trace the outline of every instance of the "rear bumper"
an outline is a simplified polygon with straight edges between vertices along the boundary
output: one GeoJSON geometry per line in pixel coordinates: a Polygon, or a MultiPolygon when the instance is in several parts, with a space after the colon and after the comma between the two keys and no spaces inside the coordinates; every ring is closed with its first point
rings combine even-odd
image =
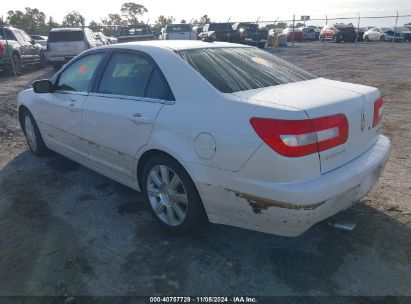
{"type": "Polygon", "coordinates": [[[268,183],[255,180],[240,179],[230,174],[225,175],[214,171],[206,181],[197,182],[197,187],[201,196],[210,221],[216,223],[225,224],[262,232],[286,236],[296,236],[306,231],[313,225],[335,214],[352,206],[352,204],[365,196],[377,181],[387,161],[390,149],[390,142],[385,136],[380,136],[375,144],[365,153],[341,167],[312,179],[298,182],[280,183],[268,183]],[[233,185],[233,180],[236,180],[236,186],[233,185]]]}

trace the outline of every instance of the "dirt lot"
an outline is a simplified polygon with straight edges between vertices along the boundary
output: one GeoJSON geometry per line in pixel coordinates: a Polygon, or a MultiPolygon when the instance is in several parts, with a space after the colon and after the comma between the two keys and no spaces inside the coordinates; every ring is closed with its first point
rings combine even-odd
{"type": "Polygon", "coordinates": [[[357,222],[357,228],[351,232],[336,230],[323,223],[315,226],[302,236],[295,238],[284,238],[218,225],[210,225],[196,235],[178,237],[167,234],[157,225],[144,205],[139,194],[57,155],[38,159],[28,152],[16,118],[15,101],[18,91],[28,87],[33,80],[49,76],[52,70],[43,70],[26,74],[17,79],[0,77],[0,295],[239,295],[406,295],[411,296],[411,160],[411,44],[376,43],[359,45],[307,43],[291,49],[273,50],[277,55],[302,66],[320,76],[379,87],[385,99],[384,133],[392,140],[393,147],[389,162],[378,184],[366,198],[349,210],[336,216],[334,220],[357,222]]]}

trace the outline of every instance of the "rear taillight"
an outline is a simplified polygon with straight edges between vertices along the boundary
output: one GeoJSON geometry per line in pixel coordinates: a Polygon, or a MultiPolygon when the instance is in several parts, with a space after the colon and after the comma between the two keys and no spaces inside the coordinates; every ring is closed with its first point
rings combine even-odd
{"type": "Polygon", "coordinates": [[[383,108],[383,98],[380,96],[374,103],[374,109],[373,124],[373,128],[377,126],[380,122],[382,118],[383,108]]]}
{"type": "Polygon", "coordinates": [[[312,119],[300,120],[284,120],[264,118],[251,118],[250,122],[255,131],[264,142],[281,155],[291,157],[299,157],[326,150],[345,143],[348,137],[349,126],[346,116],[342,114],[339,114],[330,116],[312,119]]]}
{"type": "Polygon", "coordinates": [[[5,44],[1,43],[0,44],[0,56],[4,56],[5,54],[6,47],[5,44]]]}

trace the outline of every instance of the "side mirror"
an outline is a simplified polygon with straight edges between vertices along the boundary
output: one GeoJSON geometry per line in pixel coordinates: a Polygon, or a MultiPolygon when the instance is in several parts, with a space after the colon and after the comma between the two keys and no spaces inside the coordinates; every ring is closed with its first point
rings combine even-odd
{"type": "Polygon", "coordinates": [[[53,92],[53,86],[49,79],[48,81],[46,78],[46,80],[42,80],[34,81],[32,85],[33,87],[33,91],[36,93],[49,93],[53,92]]]}

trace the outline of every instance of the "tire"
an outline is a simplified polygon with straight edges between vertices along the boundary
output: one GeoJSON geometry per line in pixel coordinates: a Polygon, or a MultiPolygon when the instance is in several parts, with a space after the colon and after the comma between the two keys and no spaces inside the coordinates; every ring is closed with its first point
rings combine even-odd
{"type": "Polygon", "coordinates": [[[26,110],[23,115],[23,118],[21,123],[24,133],[26,137],[29,148],[32,153],[37,156],[43,156],[47,155],[49,151],[46,146],[44,142],[34,118],[30,112],[26,110]]]}
{"type": "Polygon", "coordinates": [[[159,154],[149,159],[144,168],[141,180],[142,190],[151,211],[154,216],[168,231],[179,234],[184,234],[202,227],[207,218],[205,212],[202,202],[194,183],[184,168],[174,159],[167,155],[159,154]]]}
{"type": "Polygon", "coordinates": [[[47,66],[47,62],[45,54],[43,52],[41,53],[40,54],[39,63],[39,67],[42,68],[48,67],[47,66]]]}
{"type": "Polygon", "coordinates": [[[325,36],[323,35],[321,36],[320,34],[319,39],[321,42],[325,42],[325,36]]]}
{"type": "Polygon", "coordinates": [[[382,42],[385,42],[385,37],[383,34],[380,38],[381,43],[382,42]]]}
{"type": "Polygon", "coordinates": [[[13,65],[14,63],[14,67],[16,71],[17,76],[21,75],[22,73],[22,64],[20,56],[16,53],[13,53],[12,56],[13,63],[12,65],[11,63],[7,71],[8,75],[12,76],[16,75],[14,74],[13,65]]]}
{"type": "Polygon", "coordinates": [[[365,42],[369,42],[370,41],[367,35],[366,37],[365,35],[364,40],[365,42]]]}

